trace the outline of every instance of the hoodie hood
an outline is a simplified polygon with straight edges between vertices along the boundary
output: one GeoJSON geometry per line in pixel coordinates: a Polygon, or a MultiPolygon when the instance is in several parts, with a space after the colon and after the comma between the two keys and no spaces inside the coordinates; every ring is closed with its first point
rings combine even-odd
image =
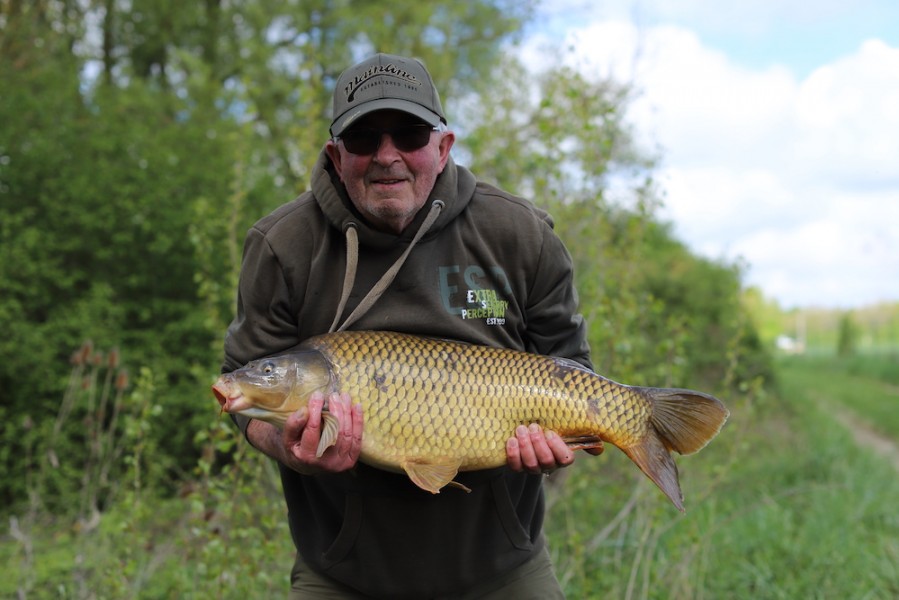
{"type": "Polygon", "coordinates": [[[442,173],[438,176],[431,194],[410,225],[399,235],[377,230],[371,226],[352,204],[326,152],[322,150],[312,172],[311,189],[317,203],[331,225],[344,233],[351,225],[357,229],[360,245],[384,249],[411,242],[427,215],[433,202],[440,199],[444,204],[444,208],[423,239],[427,239],[435,235],[462,212],[468,205],[475,191],[476,180],[473,174],[463,167],[456,166],[451,156],[442,173]]]}

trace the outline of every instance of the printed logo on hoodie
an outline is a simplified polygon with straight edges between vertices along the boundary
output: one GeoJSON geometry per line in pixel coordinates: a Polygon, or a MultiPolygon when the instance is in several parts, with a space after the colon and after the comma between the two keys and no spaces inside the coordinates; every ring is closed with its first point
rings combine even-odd
{"type": "Polygon", "coordinates": [[[445,309],[451,314],[460,315],[463,320],[482,320],[488,325],[499,326],[505,324],[511,289],[507,275],[501,267],[495,265],[486,268],[476,265],[454,265],[439,267],[440,294],[445,309]]]}

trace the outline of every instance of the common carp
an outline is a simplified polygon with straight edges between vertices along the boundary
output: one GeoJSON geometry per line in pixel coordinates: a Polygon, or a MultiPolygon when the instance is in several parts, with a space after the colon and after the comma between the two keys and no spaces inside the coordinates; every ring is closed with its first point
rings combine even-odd
{"type": "MultiPolygon", "coordinates": [[[[607,441],[620,449],[683,511],[683,499],[671,450],[686,455],[702,449],[720,430],[729,414],[724,405],[712,395],[690,390],[630,386],[616,383],[570,360],[517,351],[381,331],[347,331],[313,337],[288,353],[256,360],[219,378],[212,388],[224,412],[241,414],[283,427],[289,415],[306,404],[312,392],[346,392],[363,407],[364,425],[360,461],[384,469],[406,473],[417,486],[434,493],[452,482],[458,472],[498,467],[506,463],[506,443],[518,425],[536,423],[559,434],[572,449],[598,447],[607,441]]],[[[337,420],[324,410],[320,454],[337,440],[337,420]]]]}

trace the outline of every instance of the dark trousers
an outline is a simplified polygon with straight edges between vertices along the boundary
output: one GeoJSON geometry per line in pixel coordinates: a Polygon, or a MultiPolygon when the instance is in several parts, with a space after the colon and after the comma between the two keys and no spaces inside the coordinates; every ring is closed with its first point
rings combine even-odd
{"type": "MultiPolygon", "coordinates": [[[[461,594],[451,596],[452,600],[506,600],[510,598],[517,600],[564,600],[564,595],[555,574],[546,548],[527,563],[498,578],[482,584],[461,594]]],[[[371,600],[370,598],[338,582],[311,570],[298,555],[291,573],[291,588],[287,600],[371,600]]]]}

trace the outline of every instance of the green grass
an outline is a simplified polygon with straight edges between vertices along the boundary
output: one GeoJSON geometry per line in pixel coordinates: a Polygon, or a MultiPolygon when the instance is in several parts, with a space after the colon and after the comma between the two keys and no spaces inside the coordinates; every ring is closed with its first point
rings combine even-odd
{"type": "Polygon", "coordinates": [[[824,407],[844,407],[882,433],[899,441],[899,353],[866,354],[843,358],[819,356],[815,357],[793,356],[783,358],[781,372],[786,375],[793,384],[792,389],[785,392],[810,395],[812,401],[824,407]]]}
{"type": "Polygon", "coordinates": [[[548,531],[558,571],[571,598],[893,598],[899,595],[899,478],[892,464],[855,444],[850,433],[834,419],[819,397],[826,394],[836,402],[851,405],[860,385],[864,384],[872,412],[896,400],[879,381],[866,381],[789,362],[779,368],[781,390],[777,395],[731,400],[732,417],[720,436],[698,455],[678,458],[688,514],[680,516],[648,481],[633,481],[635,468],[614,449],[598,460],[581,457],[563,496],[554,497],[548,531]],[[624,490],[629,487],[636,492],[630,498],[624,490]]]}

